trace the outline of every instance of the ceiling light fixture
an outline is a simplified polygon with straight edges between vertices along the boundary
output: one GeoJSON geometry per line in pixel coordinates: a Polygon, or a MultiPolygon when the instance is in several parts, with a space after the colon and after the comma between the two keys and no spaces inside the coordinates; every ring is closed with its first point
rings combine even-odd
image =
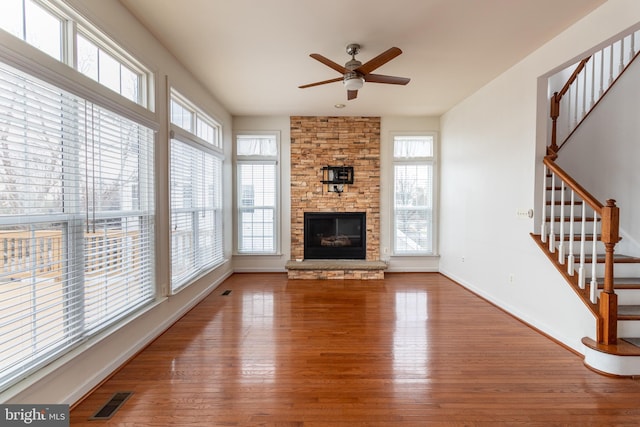
{"type": "Polygon", "coordinates": [[[340,104],[335,104],[334,107],[338,109],[346,108],[344,107],[347,105],[343,104],[339,103],[340,104]]]}
{"type": "Polygon", "coordinates": [[[350,91],[356,91],[362,88],[364,83],[364,77],[360,76],[355,73],[348,73],[349,75],[345,77],[344,81],[344,85],[347,90],[350,91]]]}

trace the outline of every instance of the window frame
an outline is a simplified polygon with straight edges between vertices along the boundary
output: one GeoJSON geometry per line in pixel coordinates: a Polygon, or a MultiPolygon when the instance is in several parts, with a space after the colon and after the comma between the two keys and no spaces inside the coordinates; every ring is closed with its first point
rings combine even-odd
{"type": "MultiPolygon", "coordinates": [[[[36,50],[57,63],[64,64],[103,88],[151,112],[155,111],[154,86],[155,78],[153,72],[122,46],[116,42],[70,7],[60,0],[30,0],[50,14],[60,19],[61,23],[61,32],[60,37],[61,47],[60,58],[56,58],[27,41],[23,31],[24,36],[20,37],[1,28],[0,31],[36,50]],[[86,75],[78,69],[78,58],[77,39],[78,33],[93,43],[100,49],[112,56],[121,66],[123,65],[135,72],[138,77],[139,94],[137,102],[131,99],[86,75]]],[[[25,20],[26,9],[23,9],[23,20],[25,20]]],[[[69,91],[74,92],[73,88],[65,87],[69,91]]]]}
{"type": "Polygon", "coordinates": [[[281,147],[281,136],[279,131],[239,131],[234,134],[233,154],[235,171],[234,200],[234,217],[236,225],[234,228],[234,255],[245,256],[268,256],[281,254],[281,177],[280,165],[281,147]],[[275,193],[273,209],[273,251],[265,251],[243,250],[240,247],[240,240],[242,237],[242,229],[241,212],[244,210],[260,208],[254,205],[250,206],[242,206],[242,195],[243,191],[241,187],[240,167],[238,166],[243,165],[257,165],[262,164],[273,165],[274,169],[274,187],[275,193]],[[274,138],[277,153],[273,156],[263,155],[238,155],[238,140],[243,137],[253,138],[260,137],[274,138]]]}
{"type": "MultiPolygon", "coordinates": [[[[222,125],[212,117],[199,108],[174,88],[169,87],[169,99],[167,104],[169,121],[169,211],[170,230],[175,229],[172,192],[172,166],[173,160],[171,148],[174,142],[186,145],[207,155],[219,162],[218,175],[218,192],[219,204],[213,208],[215,226],[219,225],[220,229],[214,229],[214,234],[219,241],[214,241],[214,245],[218,244],[220,249],[220,257],[212,260],[212,262],[195,262],[193,271],[188,274],[182,275],[178,283],[174,283],[174,248],[173,235],[170,250],[170,273],[169,294],[173,295],[192,284],[199,278],[214,270],[226,261],[224,253],[224,224],[223,217],[224,213],[223,180],[224,154],[222,148],[222,125]],[[191,125],[194,131],[197,131],[197,119],[203,120],[214,128],[215,138],[218,145],[204,139],[177,124],[172,121],[172,105],[173,101],[191,113],[191,125]]],[[[193,206],[189,208],[180,208],[181,213],[191,212],[194,220],[200,212],[210,211],[200,206],[193,206]]],[[[201,248],[195,240],[193,256],[195,260],[202,260],[201,248]]],[[[194,225],[192,230],[195,239],[198,235],[198,227],[194,225]]],[[[192,224],[196,224],[195,219],[192,224]]]]}
{"type": "Polygon", "coordinates": [[[392,163],[391,171],[392,187],[390,196],[391,224],[391,255],[398,257],[433,256],[437,256],[438,252],[438,239],[437,235],[438,223],[438,178],[439,174],[438,169],[438,133],[433,131],[419,131],[415,132],[391,132],[390,137],[390,156],[392,163]],[[431,235],[431,250],[411,251],[399,251],[397,247],[397,232],[398,228],[396,224],[398,220],[396,206],[396,165],[426,165],[431,166],[431,180],[432,184],[431,193],[431,202],[432,200],[430,229],[431,235]],[[423,157],[397,158],[395,155],[395,144],[397,138],[408,138],[406,137],[425,138],[432,138],[432,155],[423,157]]]}

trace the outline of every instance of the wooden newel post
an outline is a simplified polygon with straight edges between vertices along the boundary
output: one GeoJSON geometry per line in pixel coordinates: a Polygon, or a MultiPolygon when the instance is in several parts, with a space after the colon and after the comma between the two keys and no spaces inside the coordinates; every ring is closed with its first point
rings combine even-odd
{"type": "Polygon", "coordinates": [[[556,91],[551,98],[550,103],[550,116],[552,120],[552,126],[551,143],[549,148],[553,153],[557,153],[558,149],[557,142],[557,120],[559,116],[560,112],[560,95],[556,91]]]}
{"type": "Polygon", "coordinates": [[[602,324],[600,342],[604,344],[615,344],[617,340],[617,306],[618,308],[617,296],[614,290],[614,252],[615,246],[620,239],[619,234],[619,209],[616,205],[614,199],[608,199],[602,210],[601,240],[605,246],[605,265],[604,288],[600,295],[600,303],[599,308],[602,324]]]}

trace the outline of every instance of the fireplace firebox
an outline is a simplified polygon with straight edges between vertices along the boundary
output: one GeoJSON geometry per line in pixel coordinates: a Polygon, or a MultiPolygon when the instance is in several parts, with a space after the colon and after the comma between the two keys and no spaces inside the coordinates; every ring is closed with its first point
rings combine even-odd
{"type": "Polygon", "coordinates": [[[366,259],[366,214],[362,212],[306,212],[304,216],[304,259],[366,259]]]}

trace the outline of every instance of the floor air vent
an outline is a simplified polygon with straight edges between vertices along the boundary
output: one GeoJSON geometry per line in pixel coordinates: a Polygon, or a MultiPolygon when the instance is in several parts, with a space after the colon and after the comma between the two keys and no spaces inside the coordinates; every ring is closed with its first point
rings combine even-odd
{"type": "Polygon", "coordinates": [[[131,396],[134,392],[116,392],[93,416],[88,419],[93,420],[107,420],[111,418],[117,411],[131,396]]]}
{"type": "Polygon", "coordinates": [[[231,290],[226,290],[221,294],[224,296],[226,296],[230,294],[231,292],[231,290]]]}

